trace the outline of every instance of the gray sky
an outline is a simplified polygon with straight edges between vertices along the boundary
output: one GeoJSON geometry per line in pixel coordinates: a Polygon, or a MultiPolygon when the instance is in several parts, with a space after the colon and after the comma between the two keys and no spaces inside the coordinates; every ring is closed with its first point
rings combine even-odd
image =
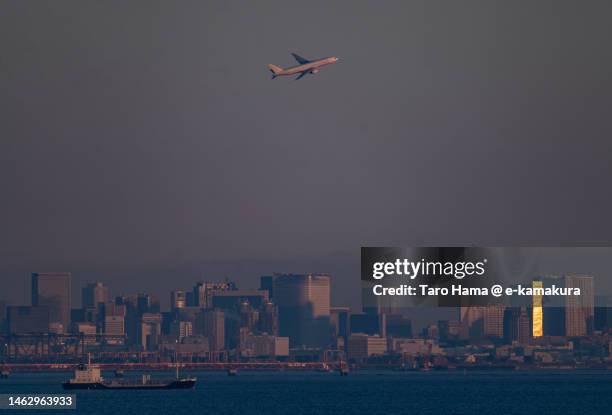
{"type": "Polygon", "coordinates": [[[243,286],[257,286],[257,275],[274,271],[328,271],[334,274],[334,303],[359,305],[359,247],[363,245],[612,245],[610,178],[612,174],[612,60],[611,2],[519,1],[383,1],[174,2],[4,1],[0,6],[0,281],[0,299],[28,303],[29,271],[73,270],[75,292],[84,282],[98,277],[111,285],[112,292],[149,290],[165,298],[167,290],[191,286],[199,278],[235,277],[243,286]],[[291,51],[309,58],[337,55],[340,62],[298,82],[285,78],[271,81],[265,64],[292,65],[291,51]]]}

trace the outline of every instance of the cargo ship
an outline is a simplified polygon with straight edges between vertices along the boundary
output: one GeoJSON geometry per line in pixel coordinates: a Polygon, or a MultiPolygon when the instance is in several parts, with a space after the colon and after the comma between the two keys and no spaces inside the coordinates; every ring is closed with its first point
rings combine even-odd
{"type": "Polygon", "coordinates": [[[106,380],[102,377],[100,366],[92,365],[90,361],[86,364],[81,364],[77,367],[73,378],[61,384],[63,388],[68,390],[79,389],[115,389],[119,390],[133,389],[148,390],[155,389],[159,390],[172,389],[190,389],[194,388],[197,381],[195,377],[180,378],[178,372],[178,362],[176,366],[176,377],[169,379],[151,379],[150,375],[144,373],[140,378],[128,379],[118,379],[106,380]]]}

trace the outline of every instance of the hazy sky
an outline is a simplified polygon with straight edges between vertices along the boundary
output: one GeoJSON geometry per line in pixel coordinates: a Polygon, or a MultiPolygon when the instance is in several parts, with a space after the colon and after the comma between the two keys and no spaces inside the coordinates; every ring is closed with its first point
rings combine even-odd
{"type": "Polygon", "coordinates": [[[3,1],[0,6],[0,298],[27,305],[30,271],[73,271],[75,293],[85,281],[99,278],[111,285],[112,292],[149,290],[165,298],[169,289],[188,287],[201,278],[235,277],[243,286],[257,286],[256,276],[274,271],[328,271],[334,275],[334,303],[359,304],[359,247],[363,245],[612,245],[612,113],[611,2],[519,1],[306,1],[295,2],[115,1],[3,1]],[[297,82],[287,78],[271,80],[265,64],[294,65],[290,51],[311,58],[336,55],[341,61],[297,82]]]}

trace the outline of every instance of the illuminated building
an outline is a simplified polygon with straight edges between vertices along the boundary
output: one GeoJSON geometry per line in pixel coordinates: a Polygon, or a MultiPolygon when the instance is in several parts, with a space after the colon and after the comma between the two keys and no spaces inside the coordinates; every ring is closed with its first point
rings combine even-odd
{"type": "MultiPolygon", "coordinates": [[[[542,299],[542,295],[534,292],[534,294],[532,297],[532,306],[533,312],[532,319],[533,323],[532,328],[532,333],[533,337],[539,337],[543,336],[543,318],[542,299]]],[[[543,284],[542,281],[533,281],[532,286],[539,289],[543,288],[543,284]]]]}

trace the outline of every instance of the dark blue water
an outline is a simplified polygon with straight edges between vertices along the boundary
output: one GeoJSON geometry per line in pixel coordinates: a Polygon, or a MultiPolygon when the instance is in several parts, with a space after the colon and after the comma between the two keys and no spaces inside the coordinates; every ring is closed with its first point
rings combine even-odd
{"type": "MultiPolygon", "coordinates": [[[[341,378],[337,373],[259,372],[241,372],[234,378],[220,372],[193,373],[200,379],[196,389],[181,391],[70,391],[77,394],[77,410],[55,411],[30,411],[37,414],[62,412],[84,414],[234,414],[402,414],[595,414],[602,415],[612,413],[612,372],[490,372],[472,373],[438,372],[416,373],[360,371],[341,378]]],[[[63,393],[60,385],[70,374],[51,373],[47,374],[12,374],[9,380],[0,380],[0,393],[63,393]]]]}

